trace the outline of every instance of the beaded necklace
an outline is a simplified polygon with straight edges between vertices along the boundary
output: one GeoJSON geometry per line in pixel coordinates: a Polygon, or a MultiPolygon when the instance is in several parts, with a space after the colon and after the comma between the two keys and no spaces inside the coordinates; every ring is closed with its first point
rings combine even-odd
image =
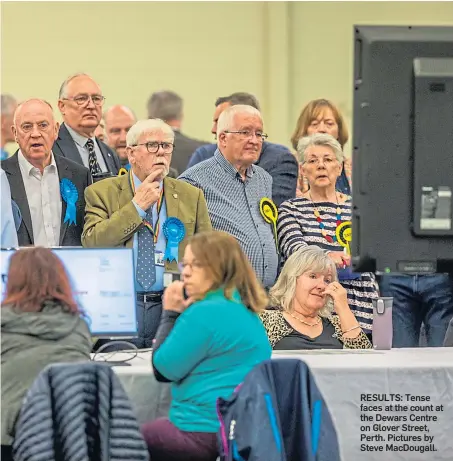
{"type": "MultiPolygon", "coordinates": [[[[309,196],[313,206],[314,210],[314,214],[318,223],[322,236],[330,243],[335,243],[337,240],[336,235],[333,237],[327,234],[326,230],[318,209],[315,205],[310,193],[309,192],[309,196]]],[[[337,192],[335,192],[336,196],[337,205],[336,214],[336,228],[341,224],[341,209],[338,202],[338,197],[337,192]]]]}

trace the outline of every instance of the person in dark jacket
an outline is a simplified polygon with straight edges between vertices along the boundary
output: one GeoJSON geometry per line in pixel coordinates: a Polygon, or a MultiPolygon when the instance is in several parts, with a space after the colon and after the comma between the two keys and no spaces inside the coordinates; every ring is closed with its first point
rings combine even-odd
{"type": "Polygon", "coordinates": [[[158,381],[172,382],[172,400],[169,417],[155,420],[142,426],[142,430],[152,461],[215,461],[217,457],[216,433],[220,429],[216,413],[216,401],[218,397],[228,398],[253,367],[271,357],[271,348],[258,314],[267,305],[267,297],[247,259],[235,238],[225,232],[213,231],[196,234],[188,242],[181,267],[183,281],[174,282],[165,290],[163,305],[164,309],[154,345],[152,358],[154,373],[158,381]],[[184,288],[187,300],[183,295],[184,288]]]}
{"type": "MultiPolygon", "coordinates": [[[[296,157],[285,146],[264,141],[262,144],[261,153],[255,164],[259,166],[269,173],[273,179],[272,192],[272,199],[278,207],[283,202],[296,196],[296,189],[298,178],[298,165],[296,157]]],[[[211,131],[214,136],[217,136],[217,123],[221,113],[229,107],[237,105],[249,105],[260,111],[260,106],[256,97],[251,94],[243,92],[238,92],[226,97],[219,97],[215,103],[215,109],[211,131]]],[[[187,169],[209,158],[213,157],[217,148],[217,144],[207,144],[199,147],[191,156],[187,169]]]]}
{"type": "Polygon", "coordinates": [[[12,444],[14,436],[14,428],[25,394],[35,379],[46,366],[53,363],[86,361],[90,360],[90,353],[92,346],[91,336],[86,322],[74,299],[69,279],[62,262],[50,249],[39,247],[32,247],[19,250],[11,256],[7,278],[6,293],[1,308],[1,429],[2,459],[12,444]]]}

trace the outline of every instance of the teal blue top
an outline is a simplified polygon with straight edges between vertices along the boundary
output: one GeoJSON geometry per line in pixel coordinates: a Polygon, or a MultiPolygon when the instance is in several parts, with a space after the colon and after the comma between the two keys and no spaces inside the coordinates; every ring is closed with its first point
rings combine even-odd
{"type": "Polygon", "coordinates": [[[218,397],[229,398],[235,389],[255,365],[270,358],[272,350],[264,327],[258,315],[249,310],[242,302],[238,291],[234,292],[231,300],[226,299],[222,289],[208,293],[204,299],[193,304],[178,317],[172,330],[155,354],[154,365],[161,374],[172,381],[172,400],[169,417],[170,421],[182,431],[207,432],[218,432],[219,426],[216,411],[216,401],[218,397]]]}

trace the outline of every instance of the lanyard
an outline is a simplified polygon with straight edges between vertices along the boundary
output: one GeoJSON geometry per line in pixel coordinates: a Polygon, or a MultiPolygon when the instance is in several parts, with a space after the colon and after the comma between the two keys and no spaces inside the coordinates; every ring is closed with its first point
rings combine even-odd
{"type": "MultiPolygon", "coordinates": [[[[162,183],[162,186],[158,201],[157,202],[157,219],[154,227],[145,219],[143,220],[144,224],[150,231],[153,235],[154,244],[156,244],[158,239],[160,228],[160,213],[162,206],[163,202],[164,188],[162,183]]],[[[135,186],[132,174],[132,170],[129,170],[129,179],[130,183],[134,196],[135,194],[135,186]]]]}

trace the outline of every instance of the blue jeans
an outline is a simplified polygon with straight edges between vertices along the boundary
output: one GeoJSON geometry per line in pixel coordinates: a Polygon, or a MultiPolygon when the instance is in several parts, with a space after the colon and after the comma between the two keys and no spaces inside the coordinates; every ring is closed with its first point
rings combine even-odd
{"type": "Polygon", "coordinates": [[[453,283],[451,278],[446,274],[418,275],[414,276],[400,274],[396,275],[383,275],[380,286],[382,296],[394,297],[392,314],[393,324],[393,348],[419,347],[420,333],[422,322],[425,326],[427,343],[428,347],[438,347],[442,346],[449,322],[453,315],[453,283]]]}

